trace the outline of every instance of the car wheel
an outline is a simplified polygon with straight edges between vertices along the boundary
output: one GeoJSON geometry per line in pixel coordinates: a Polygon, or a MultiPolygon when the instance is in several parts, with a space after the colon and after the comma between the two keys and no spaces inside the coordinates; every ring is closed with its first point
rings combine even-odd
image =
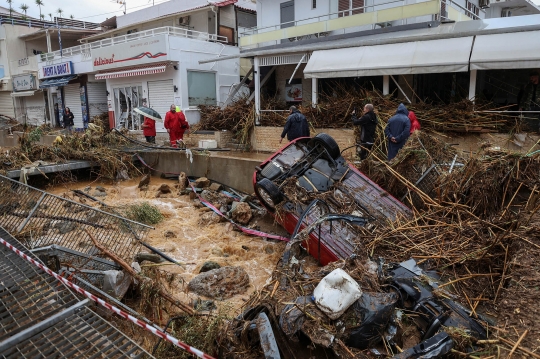
{"type": "Polygon", "coordinates": [[[256,187],[257,193],[262,201],[270,208],[275,209],[275,206],[283,201],[283,196],[278,187],[273,182],[266,178],[264,178],[256,183],[256,187]]]}
{"type": "Polygon", "coordinates": [[[321,146],[327,150],[332,159],[336,159],[341,155],[340,152],[339,146],[333,138],[329,135],[325,133],[319,133],[311,140],[314,147],[317,144],[321,145],[321,146]]]}
{"type": "Polygon", "coordinates": [[[278,177],[281,173],[281,169],[276,165],[272,162],[269,162],[262,170],[260,173],[261,175],[262,176],[271,180],[273,180],[278,177]]]}

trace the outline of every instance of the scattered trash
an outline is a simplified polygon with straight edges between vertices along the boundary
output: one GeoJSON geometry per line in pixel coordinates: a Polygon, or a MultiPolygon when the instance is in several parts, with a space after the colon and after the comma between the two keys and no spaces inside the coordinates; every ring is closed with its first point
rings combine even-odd
{"type": "Polygon", "coordinates": [[[321,281],[315,289],[313,293],[316,305],[331,319],[337,319],[358,299],[362,296],[362,292],[357,282],[353,279],[344,271],[338,268],[333,271],[321,280],[321,281]]]}
{"type": "Polygon", "coordinates": [[[103,291],[117,299],[121,299],[125,294],[129,288],[133,278],[121,271],[113,270],[109,270],[104,272],[103,291]]]}

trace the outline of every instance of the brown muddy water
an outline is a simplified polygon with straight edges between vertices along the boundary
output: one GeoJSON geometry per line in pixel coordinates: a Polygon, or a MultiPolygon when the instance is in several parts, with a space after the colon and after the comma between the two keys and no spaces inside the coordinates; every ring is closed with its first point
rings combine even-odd
{"type": "MultiPolygon", "coordinates": [[[[169,272],[178,274],[186,285],[179,286],[174,295],[187,304],[198,297],[195,293],[187,293],[187,283],[198,274],[201,267],[207,261],[213,261],[222,266],[239,266],[244,268],[250,277],[250,286],[246,292],[225,301],[236,313],[253,292],[260,289],[270,281],[270,277],[284,250],[285,243],[247,235],[233,230],[225,222],[209,224],[200,222],[200,217],[208,211],[204,208],[196,208],[188,195],[178,195],[175,190],[165,198],[155,198],[159,187],[164,183],[172,187],[178,181],[152,177],[148,190],[142,192],[138,187],[139,179],[121,182],[112,185],[95,182],[78,182],[52,188],[49,192],[89,205],[94,205],[93,201],[80,199],[70,191],[76,189],[83,190],[87,187],[92,187],[88,194],[93,195],[97,185],[106,188],[107,196],[97,198],[111,207],[120,207],[132,204],[147,202],[157,207],[165,218],[146,234],[145,241],[180,262],[185,263],[184,268],[177,265],[163,265],[158,268],[169,272]],[[174,238],[165,237],[166,232],[173,232],[174,238]]],[[[279,225],[274,225],[272,217],[267,215],[252,220],[250,224],[259,225],[263,231],[287,235],[279,225]]]]}

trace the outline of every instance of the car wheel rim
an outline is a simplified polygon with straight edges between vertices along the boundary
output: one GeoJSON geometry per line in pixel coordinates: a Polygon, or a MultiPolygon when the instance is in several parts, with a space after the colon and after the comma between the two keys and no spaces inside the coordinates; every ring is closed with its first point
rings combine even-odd
{"type": "Polygon", "coordinates": [[[267,191],[262,188],[258,188],[258,192],[264,202],[270,206],[271,208],[275,208],[275,206],[274,202],[270,196],[267,191]]]}

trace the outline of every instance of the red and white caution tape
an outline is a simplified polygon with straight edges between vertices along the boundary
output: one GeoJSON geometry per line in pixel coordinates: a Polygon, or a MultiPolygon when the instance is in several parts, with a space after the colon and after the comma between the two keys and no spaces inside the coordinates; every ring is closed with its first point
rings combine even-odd
{"type": "Polygon", "coordinates": [[[83,295],[104,307],[114,312],[120,316],[151,332],[155,335],[174,344],[182,349],[203,359],[216,359],[211,356],[182,342],[175,338],[149,325],[99,298],[59,275],[43,265],[28,256],[0,237],[0,243],[10,249],[24,259],[35,265],[47,273],[63,283],[77,292],[83,295]]]}

